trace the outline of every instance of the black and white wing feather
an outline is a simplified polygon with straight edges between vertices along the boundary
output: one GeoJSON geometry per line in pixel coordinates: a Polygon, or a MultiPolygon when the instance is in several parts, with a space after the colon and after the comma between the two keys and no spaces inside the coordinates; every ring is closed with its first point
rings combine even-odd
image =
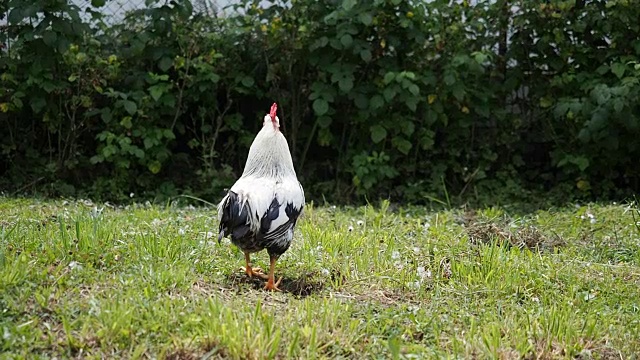
{"type": "Polygon", "coordinates": [[[256,237],[261,244],[268,249],[270,253],[281,254],[285,252],[291,243],[293,236],[293,232],[298,219],[304,207],[304,192],[299,182],[294,178],[289,178],[276,185],[271,203],[261,220],[260,230],[256,237]]]}
{"type": "Polygon", "coordinates": [[[267,248],[270,253],[281,254],[289,248],[293,235],[293,230],[304,207],[305,199],[302,187],[296,178],[292,176],[278,181],[274,179],[248,177],[239,179],[218,206],[220,222],[219,240],[225,236],[229,236],[234,243],[244,250],[251,251],[256,251],[267,248]]]}

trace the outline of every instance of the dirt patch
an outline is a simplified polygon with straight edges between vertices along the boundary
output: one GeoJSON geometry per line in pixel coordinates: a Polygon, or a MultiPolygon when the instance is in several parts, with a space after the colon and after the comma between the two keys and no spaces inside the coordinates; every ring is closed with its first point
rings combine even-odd
{"type": "Polygon", "coordinates": [[[536,251],[550,251],[565,244],[564,240],[556,235],[548,236],[533,225],[526,225],[513,229],[506,220],[490,221],[482,221],[466,212],[463,221],[468,236],[471,243],[476,245],[485,244],[496,244],[500,246],[512,247],[516,247],[521,249],[525,248],[536,251]]]}
{"type": "MultiPolygon", "coordinates": [[[[324,289],[324,282],[317,279],[318,275],[317,272],[302,273],[298,278],[283,277],[278,288],[284,293],[288,293],[300,297],[305,297],[319,292],[324,289]]],[[[254,290],[263,290],[265,284],[265,280],[255,277],[249,277],[243,273],[236,272],[231,274],[227,277],[227,284],[231,287],[236,287],[242,284],[249,284],[254,290]]]]}
{"type": "MultiPolygon", "coordinates": [[[[623,359],[622,354],[604,341],[579,340],[583,348],[579,353],[574,355],[573,358],[579,360],[604,360],[623,359]]],[[[525,356],[524,359],[531,360],[541,360],[567,358],[569,354],[568,354],[564,345],[556,341],[549,342],[541,340],[536,342],[533,351],[525,356]]]]}
{"type": "Polygon", "coordinates": [[[191,348],[181,348],[170,351],[165,355],[164,360],[188,360],[203,359],[201,360],[210,359],[224,359],[228,357],[225,351],[218,343],[209,341],[203,344],[202,348],[189,349],[191,348]]]}

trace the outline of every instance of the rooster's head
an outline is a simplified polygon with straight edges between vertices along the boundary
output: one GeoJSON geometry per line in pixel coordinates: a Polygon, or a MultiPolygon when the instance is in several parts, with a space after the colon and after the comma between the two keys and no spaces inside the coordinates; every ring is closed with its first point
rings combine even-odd
{"type": "Polygon", "coordinates": [[[277,111],[277,103],[273,103],[269,114],[265,115],[264,119],[263,126],[273,126],[274,130],[279,130],[280,125],[279,123],[279,119],[276,115],[277,111]]]}

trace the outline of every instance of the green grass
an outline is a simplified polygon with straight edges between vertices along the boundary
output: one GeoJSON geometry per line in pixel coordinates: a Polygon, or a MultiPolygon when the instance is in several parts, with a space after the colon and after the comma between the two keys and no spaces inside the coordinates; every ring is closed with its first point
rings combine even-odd
{"type": "MultiPolygon", "coordinates": [[[[433,212],[420,208],[389,209],[388,205],[346,209],[308,206],[297,230],[293,245],[277,264],[277,274],[284,277],[281,294],[261,291],[262,281],[248,279],[240,269],[244,256],[226,241],[219,245],[216,240],[217,220],[213,209],[171,206],[134,206],[118,208],[87,202],[45,201],[0,198],[0,358],[149,358],[194,359],[199,357],[245,359],[282,358],[431,358],[631,358],[640,352],[640,232],[627,205],[593,205],[543,211],[516,217],[495,208],[467,212],[460,210],[433,212]]],[[[269,258],[265,252],[253,256],[253,263],[265,269],[269,258]]]]}

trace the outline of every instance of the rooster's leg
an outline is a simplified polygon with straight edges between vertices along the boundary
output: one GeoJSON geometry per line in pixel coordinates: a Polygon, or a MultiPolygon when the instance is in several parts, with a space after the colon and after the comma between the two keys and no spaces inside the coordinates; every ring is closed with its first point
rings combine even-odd
{"type": "Polygon", "coordinates": [[[263,274],[261,269],[257,267],[253,268],[250,261],[250,253],[248,252],[244,252],[245,256],[246,266],[244,270],[249,277],[257,276],[263,279],[267,279],[267,275],[263,274]]]}
{"type": "Polygon", "coordinates": [[[274,277],[275,265],[277,260],[277,256],[270,256],[270,269],[269,274],[267,278],[268,280],[266,284],[264,290],[279,291],[281,290],[278,287],[282,279],[282,277],[279,278],[277,282],[274,283],[274,277]]]}

